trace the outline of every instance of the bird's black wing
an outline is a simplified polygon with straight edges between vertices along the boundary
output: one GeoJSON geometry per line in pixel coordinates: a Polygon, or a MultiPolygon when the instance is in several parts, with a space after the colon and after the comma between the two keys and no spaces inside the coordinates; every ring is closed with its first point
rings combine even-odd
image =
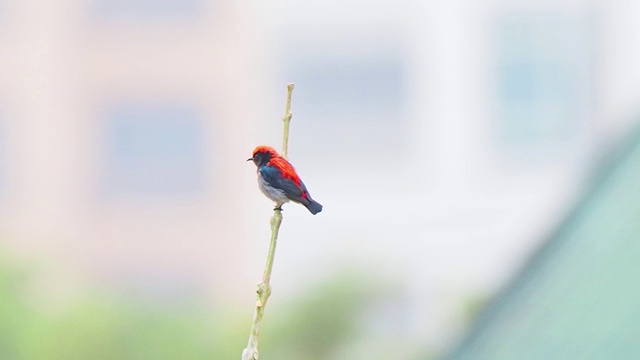
{"type": "Polygon", "coordinates": [[[287,196],[293,200],[299,201],[298,198],[301,198],[305,189],[303,184],[300,188],[293,180],[289,179],[283,177],[281,172],[277,168],[270,166],[260,166],[260,172],[264,180],[272,187],[278,189],[283,190],[287,196]]]}

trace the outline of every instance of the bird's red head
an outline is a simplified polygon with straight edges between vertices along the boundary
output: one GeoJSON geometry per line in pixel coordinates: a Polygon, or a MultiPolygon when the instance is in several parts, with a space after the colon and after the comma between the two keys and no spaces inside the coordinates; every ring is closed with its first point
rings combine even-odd
{"type": "Polygon", "coordinates": [[[254,150],[251,158],[247,159],[247,161],[253,161],[257,167],[258,166],[266,165],[272,158],[277,158],[281,156],[278,153],[273,147],[264,145],[258,145],[254,150]]]}
{"type": "Polygon", "coordinates": [[[257,154],[268,154],[272,156],[279,156],[278,152],[273,147],[265,145],[260,145],[255,148],[253,152],[253,157],[257,154]]]}

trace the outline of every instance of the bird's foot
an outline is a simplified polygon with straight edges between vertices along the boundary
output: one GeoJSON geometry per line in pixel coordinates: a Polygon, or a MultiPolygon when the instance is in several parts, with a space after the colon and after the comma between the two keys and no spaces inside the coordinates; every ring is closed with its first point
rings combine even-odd
{"type": "Polygon", "coordinates": [[[273,210],[276,211],[283,211],[282,206],[284,204],[279,204],[281,205],[277,205],[276,208],[275,206],[273,210]]]}

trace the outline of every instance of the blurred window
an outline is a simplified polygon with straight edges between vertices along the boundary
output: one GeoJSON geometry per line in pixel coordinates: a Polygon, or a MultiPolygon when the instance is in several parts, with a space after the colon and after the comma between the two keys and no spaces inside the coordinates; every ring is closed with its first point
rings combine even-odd
{"type": "Polygon", "coordinates": [[[590,70],[590,50],[587,28],[574,19],[559,14],[540,14],[536,15],[506,15],[497,22],[497,96],[500,119],[500,136],[507,144],[524,145],[549,145],[572,138],[587,119],[590,70]]]}
{"type": "Polygon", "coordinates": [[[290,62],[287,68],[286,80],[296,82],[296,96],[294,107],[299,122],[305,121],[304,132],[299,131],[291,140],[296,148],[325,157],[338,157],[344,160],[356,158],[370,158],[373,152],[383,156],[402,148],[406,135],[406,122],[402,110],[405,97],[404,86],[404,64],[396,46],[385,46],[381,43],[377,51],[373,52],[358,48],[359,43],[345,45],[342,52],[331,48],[324,48],[320,45],[305,52],[304,49],[286,52],[290,62]]]}
{"type": "Polygon", "coordinates": [[[205,0],[90,0],[90,11],[97,17],[104,20],[121,20],[162,19],[191,18],[203,13],[205,6],[205,0]]]}
{"type": "Polygon", "coordinates": [[[312,112],[321,112],[337,116],[348,115],[348,117],[382,114],[391,114],[400,110],[402,99],[402,65],[399,59],[392,54],[373,56],[361,56],[345,58],[322,56],[314,59],[310,62],[301,62],[294,65],[291,75],[300,83],[305,85],[306,96],[296,102],[303,102],[312,112]]]}
{"type": "Polygon", "coordinates": [[[106,111],[106,174],[107,190],[110,194],[164,196],[181,196],[197,193],[203,189],[204,167],[204,145],[203,122],[197,109],[181,104],[155,103],[157,104],[119,104],[106,111]]]}

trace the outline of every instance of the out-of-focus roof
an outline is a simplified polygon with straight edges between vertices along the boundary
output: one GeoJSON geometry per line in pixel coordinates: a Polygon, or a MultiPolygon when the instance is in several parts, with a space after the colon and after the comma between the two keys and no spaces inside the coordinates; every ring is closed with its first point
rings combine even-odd
{"type": "Polygon", "coordinates": [[[466,360],[601,359],[640,359],[640,127],[604,162],[596,175],[590,189],[556,231],[523,269],[482,312],[462,342],[443,358],[450,360],[466,360]]]}

